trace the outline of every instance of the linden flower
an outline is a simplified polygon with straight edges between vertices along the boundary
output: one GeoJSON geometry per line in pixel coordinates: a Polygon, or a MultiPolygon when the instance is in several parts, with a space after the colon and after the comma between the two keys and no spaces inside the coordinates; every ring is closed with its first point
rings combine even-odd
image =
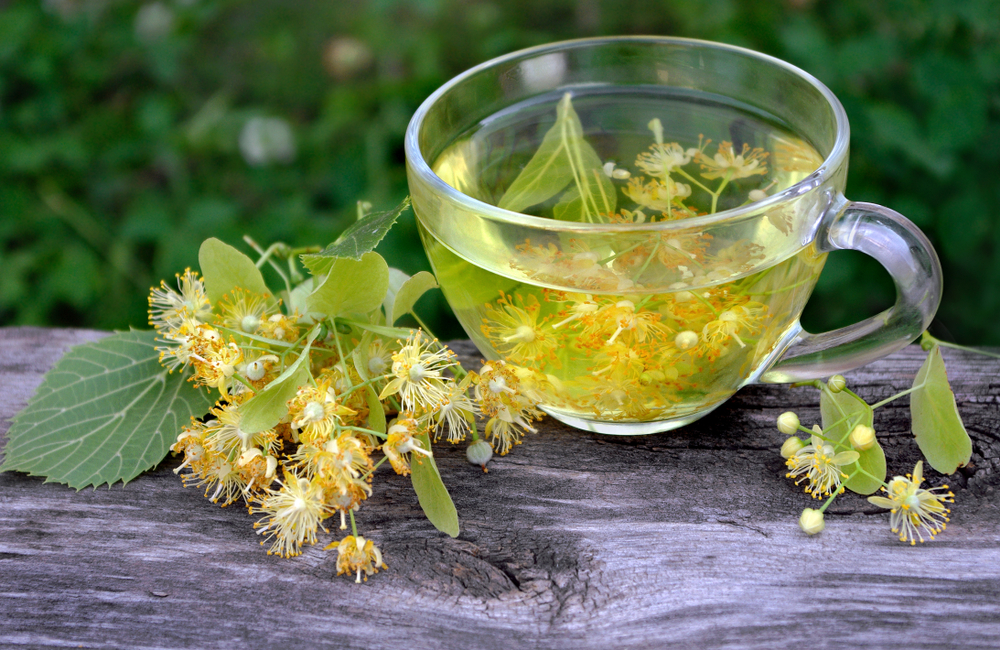
{"type": "Polygon", "coordinates": [[[551,352],[557,345],[553,337],[543,331],[542,325],[538,323],[540,304],[533,295],[523,300],[520,295],[513,297],[502,293],[496,306],[488,305],[481,329],[483,333],[500,353],[516,362],[535,361],[551,352]]]}
{"type": "MultiPolygon", "coordinates": [[[[552,329],[555,330],[562,326],[584,318],[598,310],[600,306],[594,300],[591,294],[569,294],[569,298],[573,303],[568,310],[569,315],[562,320],[552,325],[552,329]]],[[[567,313],[565,310],[559,314],[567,313]]]]}
{"type": "Polygon", "coordinates": [[[349,575],[356,574],[356,583],[362,583],[362,572],[366,573],[363,580],[367,581],[368,577],[378,572],[379,568],[388,569],[384,562],[380,551],[371,540],[367,540],[361,536],[347,536],[338,543],[333,543],[325,548],[329,549],[336,545],[338,552],[337,566],[339,575],[345,574],[349,575]]]}
{"type": "Polygon", "coordinates": [[[786,460],[786,464],[790,471],[786,474],[786,478],[796,478],[796,486],[807,480],[805,492],[816,498],[831,495],[834,491],[841,490],[841,481],[849,476],[841,470],[842,466],[850,465],[858,460],[859,456],[858,452],[851,450],[837,453],[833,446],[813,434],[809,445],[804,446],[786,460]]]}
{"type": "Polygon", "coordinates": [[[218,389],[223,396],[228,395],[228,385],[239,365],[244,361],[243,350],[232,340],[227,344],[222,342],[221,337],[213,338],[199,340],[206,344],[199,346],[196,353],[190,353],[190,358],[194,363],[195,372],[190,379],[197,385],[207,385],[218,389]]]}
{"type": "Polygon", "coordinates": [[[260,507],[251,509],[251,513],[265,513],[264,517],[254,524],[258,534],[263,534],[266,540],[274,540],[267,553],[287,557],[300,556],[302,545],[306,543],[312,544],[316,543],[316,532],[322,522],[330,514],[324,501],[322,488],[317,484],[285,470],[284,480],[279,482],[279,490],[268,489],[260,507]]]}
{"type": "Polygon", "coordinates": [[[264,294],[259,294],[244,290],[240,288],[236,288],[220,302],[221,315],[216,319],[218,323],[229,329],[249,334],[257,333],[263,322],[267,320],[265,313],[269,296],[264,294]]]}
{"type": "Polygon", "coordinates": [[[149,322],[161,335],[168,336],[170,332],[180,327],[187,318],[203,323],[212,317],[211,304],[207,296],[203,282],[195,271],[187,268],[183,274],[176,274],[179,292],[167,286],[164,280],[159,288],[152,288],[149,298],[149,322]]]}
{"type": "Polygon", "coordinates": [[[702,168],[701,175],[707,179],[713,179],[726,177],[730,180],[744,178],[754,175],[766,174],[767,170],[764,161],[768,154],[761,148],[750,149],[745,142],[739,155],[735,153],[731,142],[724,141],[719,144],[718,151],[712,159],[702,152],[698,152],[697,159],[702,168]]]}
{"type": "Polygon", "coordinates": [[[213,408],[211,412],[216,418],[206,425],[205,443],[210,448],[224,455],[228,458],[232,458],[244,452],[253,447],[269,450],[277,443],[277,435],[273,428],[255,433],[244,432],[241,427],[243,415],[239,405],[234,403],[227,403],[222,406],[213,408]]]}
{"type": "Polygon", "coordinates": [[[665,179],[675,169],[688,164],[698,150],[693,148],[685,150],[677,142],[666,144],[655,144],[650,147],[650,151],[639,154],[636,160],[636,165],[645,173],[650,176],[665,179]]]}
{"type": "Polygon", "coordinates": [[[431,415],[434,426],[435,442],[440,438],[446,424],[448,428],[447,441],[454,444],[464,440],[471,427],[470,422],[474,422],[477,409],[467,394],[467,390],[470,384],[475,377],[475,373],[469,373],[459,385],[452,385],[447,395],[431,415]]]}
{"type": "Polygon", "coordinates": [[[319,445],[307,443],[301,446],[289,459],[305,471],[307,477],[316,479],[327,489],[342,495],[360,490],[370,495],[371,489],[368,483],[373,465],[367,445],[353,433],[348,431],[319,445]]]}
{"type": "Polygon", "coordinates": [[[200,474],[190,474],[182,477],[185,488],[191,485],[198,487],[206,487],[204,496],[214,503],[220,503],[224,507],[232,503],[243,494],[247,484],[245,479],[235,466],[221,453],[206,448],[207,456],[200,474]],[[210,498],[209,495],[214,486],[215,490],[210,498]]]}
{"type": "Polygon", "coordinates": [[[367,367],[369,374],[373,377],[378,377],[384,375],[389,368],[392,362],[392,352],[383,340],[379,338],[374,338],[368,346],[367,351],[368,360],[367,367]]]}
{"type": "Polygon", "coordinates": [[[891,510],[891,531],[899,534],[900,541],[908,541],[914,546],[917,539],[923,544],[925,532],[932,541],[938,532],[945,530],[950,510],[945,504],[954,503],[954,495],[946,485],[929,489],[920,488],[922,481],[922,461],[918,461],[911,475],[894,477],[882,490],[888,493],[888,497],[872,496],[867,499],[874,505],[891,510]]]}
{"type": "Polygon", "coordinates": [[[513,366],[502,361],[493,361],[483,365],[480,371],[475,390],[476,396],[483,414],[490,418],[485,426],[485,435],[493,439],[496,450],[502,455],[506,454],[514,444],[520,444],[520,439],[526,431],[536,432],[529,422],[539,419],[542,415],[532,403],[519,392],[520,383],[513,366]]]}
{"type": "Polygon", "coordinates": [[[327,439],[333,430],[335,424],[341,421],[344,416],[357,415],[356,411],[338,403],[332,385],[331,380],[329,376],[320,378],[315,385],[306,385],[301,387],[293,398],[287,402],[289,420],[292,428],[300,430],[300,439],[310,442],[321,442],[327,439]]]}
{"type": "Polygon", "coordinates": [[[653,334],[660,333],[664,328],[659,323],[660,314],[647,311],[636,312],[635,304],[630,300],[622,300],[612,304],[603,306],[595,313],[593,319],[584,330],[584,334],[594,336],[611,334],[602,345],[612,345],[620,336],[626,344],[636,342],[642,343],[653,334]]]}
{"type": "Polygon", "coordinates": [[[394,377],[381,392],[378,399],[384,399],[391,395],[399,394],[402,407],[406,411],[430,410],[447,395],[446,378],[442,377],[442,372],[456,364],[455,355],[448,349],[438,344],[436,340],[422,340],[422,332],[417,329],[407,340],[400,350],[393,355],[392,373],[394,377]],[[439,347],[434,352],[430,349],[435,346],[439,347]]]}
{"type": "Polygon", "coordinates": [[[258,333],[267,338],[286,341],[293,342],[299,337],[300,330],[296,323],[296,318],[287,316],[279,313],[270,316],[259,323],[258,333]]]}
{"type": "Polygon", "coordinates": [[[669,212],[672,208],[672,202],[686,198],[692,193],[690,185],[678,182],[668,177],[663,180],[653,180],[645,184],[638,178],[631,179],[623,191],[631,200],[640,206],[659,212],[669,212]]]}
{"type": "Polygon", "coordinates": [[[421,441],[415,437],[419,434],[420,424],[416,419],[404,416],[388,427],[386,440],[382,446],[382,451],[389,460],[396,473],[404,476],[411,474],[410,463],[411,458],[406,454],[417,454],[427,457],[433,457],[432,452],[428,449],[423,448],[421,441]]]}
{"type": "Polygon", "coordinates": [[[705,325],[702,332],[703,339],[709,348],[717,348],[725,344],[727,338],[733,338],[741,348],[746,347],[746,343],[741,339],[738,333],[742,331],[751,335],[757,331],[766,312],[767,307],[759,303],[748,303],[721,312],[716,319],[705,325]]]}
{"type": "MultiPolygon", "coordinates": [[[[191,475],[202,476],[208,468],[207,464],[209,453],[206,449],[205,436],[209,423],[205,423],[193,419],[192,424],[183,428],[176,441],[170,448],[174,454],[184,452],[184,460],[182,464],[173,470],[175,474],[179,474],[182,470],[187,469],[191,475]]],[[[210,423],[215,423],[212,419],[210,423]]]]}

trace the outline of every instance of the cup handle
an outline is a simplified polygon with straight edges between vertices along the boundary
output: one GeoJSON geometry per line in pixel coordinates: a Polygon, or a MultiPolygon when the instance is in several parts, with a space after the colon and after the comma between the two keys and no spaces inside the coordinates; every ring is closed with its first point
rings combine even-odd
{"type": "Polygon", "coordinates": [[[819,334],[801,331],[773,366],[762,374],[759,381],[767,383],[783,383],[814,379],[844,372],[867,364],[904,347],[921,335],[933,318],[940,302],[942,290],[942,277],[939,259],[927,238],[911,221],[895,211],[875,204],[849,201],[839,195],[820,223],[816,241],[819,252],[848,249],[862,252],[878,260],[892,276],[897,290],[897,299],[893,307],[873,317],[849,326],[819,334]]]}

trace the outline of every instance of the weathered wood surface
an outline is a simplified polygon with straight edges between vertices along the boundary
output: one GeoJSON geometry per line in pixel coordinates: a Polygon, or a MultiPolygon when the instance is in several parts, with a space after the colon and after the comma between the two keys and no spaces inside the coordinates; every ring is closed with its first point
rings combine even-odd
{"type": "MultiPolygon", "coordinates": [[[[441,446],[436,457],[461,515],[462,534],[455,540],[439,533],[423,518],[407,479],[380,470],[374,496],[358,515],[361,531],[380,545],[390,568],[361,585],[335,574],[335,554],[320,550],[338,530],[292,561],[267,556],[259,546],[246,510],[214,507],[172,474],[176,458],[122,488],[76,491],[17,473],[0,474],[0,647],[258,648],[274,643],[296,648],[632,648],[1000,648],[1000,360],[948,350],[944,354],[974,446],[973,464],[948,480],[957,493],[952,522],[934,543],[904,546],[889,532],[887,515],[851,494],[837,501],[823,533],[809,538],[797,529],[797,516],[811,501],[784,477],[774,417],[791,407],[808,423],[819,419],[816,391],[776,386],[748,387],[714,414],[676,433],[621,439],[574,431],[550,421],[485,474],[465,461],[463,448],[441,446]]],[[[100,335],[89,331],[0,328],[0,433],[66,347],[100,335]]],[[[913,346],[849,376],[852,386],[871,402],[909,386],[923,355],[913,346]]],[[[905,473],[918,458],[903,400],[875,414],[892,473],[905,473]]],[[[945,480],[930,471],[932,484],[945,480]]]]}

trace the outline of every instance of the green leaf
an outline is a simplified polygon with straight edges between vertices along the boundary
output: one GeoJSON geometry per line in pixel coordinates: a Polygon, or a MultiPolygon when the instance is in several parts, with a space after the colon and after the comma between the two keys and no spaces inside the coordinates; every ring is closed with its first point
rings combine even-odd
{"type": "Polygon", "coordinates": [[[336,258],[346,258],[354,260],[359,260],[366,254],[372,251],[385,236],[398,218],[410,206],[410,200],[408,196],[395,208],[386,212],[370,214],[348,227],[335,242],[319,253],[301,256],[305,265],[311,269],[328,265],[336,258]]]}
{"type": "Polygon", "coordinates": [[[575,184],[554,208],[554,215],[556,219],[586,222],[600,222],[600,214],[613,212],[616,205],[616,191],[611,181],[603,172],[601,158],[584,138],[581,122],[571,105],[571,95],[567,92],[557,107],[557,120],[544,138],[538,150],[501,199],[499,207],[516,211],[543,202],[554,196],[571,182],[575,184]]]}
{"type": "Polygon", "coordinates": [[[416,330],[409,328],[391,327],[350,320],[342,320],[341,322],[365,331],[369,331],[375,334],[393,339],[406,339],[416,330]]]}
{"type": "Polygon", "coordinates": [[[411,277],[401,270],[389,267],[389,279],[387,291],[383,301],[383,310],[388,321],[387,325],[391,325],[395,322],[391,320],[396,297],[401,288],[411,277]]]}
{"type": "Polygon", "coordinates": [[[368,313],[381,305],[388,289],[389,275],[388,267],[384,259],[377,253],[369,252],[361,256],[360,260],[341,258],[334,259],[330,265],[323,264],[325,276],[314,291],[307,297],[307,307],[310,312],[320,312],[330,317],[335,317],[353,313],[368,313]]]}
{"type": "Polygon", "coordinates": [[[368,428],[384,434],[387,430],[385,413],[384,408],[376,392],[370,384],[366,391],[366,399],[369,409],[368,428]]]}
{"type": "Polygon", "coordinates": [[[413,307],[422,295],[427,291],[439,287],[434,275],[426,271],[421,271],[406,280],[398,290],[394,298],[389,325],[394,324],[399,318],[408,313],[412,313],[413,307]]]}
{"type": "Polygon", "coordinates": [[[253,293],[271,295],[264,281],[261,272],[250,258],[235,248],[215,238],[208,238],[202,244],[199,251],[199,262],[208,297],[213,304],[237,287],[253,293]]]}
{"type": "Polygon", "coordinates": [[[183,426],[206,413],[213,403],[207,392],[193,387],[182,372],[169,373],[159,362],[155,331],[133,331],[116,333],[95,342],[74,347],[46,374],[41,385],[26,407],[13,420],[5,450],[5,459],[0,471],[14,470],[42,476],[78,489],[121,481],[125,483],[162,461],[183,426]]]}
{"type": "MultiPolygon", "coordinates": [[[[457,511],[449,494],[443,483],[434,458],[413,454],[414,458],[411,464],[411,479],[421,507],[430,522],[439,530],[454,538],[460,533],[457,511]]],[[[426,432],[415,437],[420,440],[425,449],[431,449],[430,441],[426,432]]]]}
{"type": "MultiPolygon", "coordinates": [[[[873,411],[868,404],[849,391],[834,393],[828,390],[822,390],[820,403],[822,422],[825,436],[835,441],[845,441],[837,447],[838,451],[851,449],[847,439],[854,427],[860,423],[873,428],[873,411]]],[[[850,475],[857,465],[878,479],[859,473],[844,483],[846,488],[862,495],[872,494],[881,487],[886,474],[886,465],[884,453],[877,440],[871,448],[859,451],[859,459],[855,464],[845,467],[844,471],[850,475]]]]}
{"type": "Polygon", "coordinates": [[[552,198],[573,181],[573,170],[565,141],[567,132],[573,129],[565,124],[570,120],[575,119],[579,122],[570,104],[570,95],[567,93],[557,106],[557,120],[546,134],[536,152],[508,188],[498,203],[498,207],[517,212],[552,198]]]}
{"type": "Polygon", "coordinates": [[[912,429],[917,443],[929,464],[936,470],[946,475],[954,473],[958,467],[966,465],[971,458],[972,444],[958,412],[955,398],[948,381],[946,370],[939,346],[934,345],[916,376],[911,401],[912,429]]]}
{"type": "Polygon", "coordinates": [[[287,401],[294,397],[299,388],[309,381],[310,375],[309,355],[311,346],[321,329],[317,326],[313,328],[300,355],[276,378],[240,407],[241,416],[240,429],[247,434],[257,433],[276,426],[287,413],[287,401]]]}

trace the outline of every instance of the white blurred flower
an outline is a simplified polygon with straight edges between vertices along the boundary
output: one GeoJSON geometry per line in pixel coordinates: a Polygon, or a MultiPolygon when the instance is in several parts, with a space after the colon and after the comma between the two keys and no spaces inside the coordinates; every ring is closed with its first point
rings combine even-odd
{"type": "Polygon", "coordinates": [[[246,162],[253,166],[262,166],[274,163],[289,163],[295,159],[296,151],[294,135],[288,122],[280,118],[272,117],[253,117],[246,122],[239,136],[239,144],[240,150],[246,162]]]}
{"type": "Polygon", "coordinates": [[[135,18],[134,29],[137,39],[143,43],[152,43],[162,40],[174,30],[175,16],[173,10],[160,1],[145,4],[139,8],[135,18]]]}

